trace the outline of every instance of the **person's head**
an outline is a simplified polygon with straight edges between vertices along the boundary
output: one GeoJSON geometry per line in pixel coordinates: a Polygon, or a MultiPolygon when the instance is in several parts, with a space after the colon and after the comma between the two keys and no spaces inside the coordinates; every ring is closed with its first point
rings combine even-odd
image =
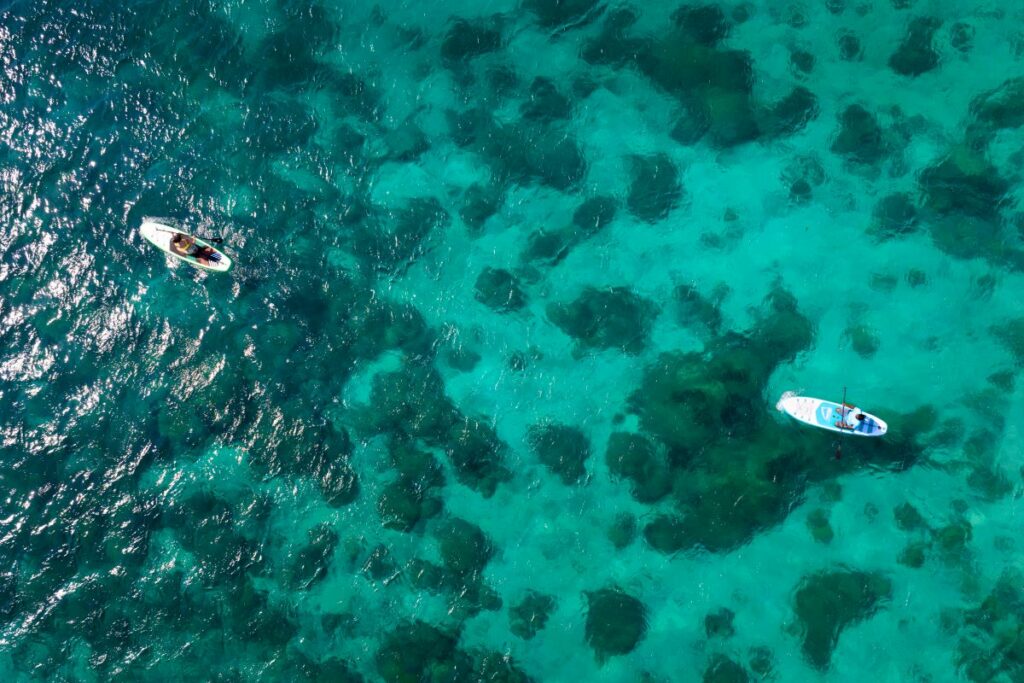
{"type": "Polygon", "coordinates": [[[187,235],[179,234],[178,244],[183,248],[188,248],[192,247],[195,243],[195,239],[187,235]]]}
{"type": "Polygon", "coordinates": [[[859,421],[864,420],[866,416],[864,413],[856,413],[855,418],[859,421]]]}

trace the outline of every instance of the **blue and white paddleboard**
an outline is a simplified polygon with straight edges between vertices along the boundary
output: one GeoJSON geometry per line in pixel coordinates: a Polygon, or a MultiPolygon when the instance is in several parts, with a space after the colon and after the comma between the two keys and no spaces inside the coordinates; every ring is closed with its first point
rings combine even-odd
{"type": "Polygon", "coordinates": [[[792,392],[785,392],[776,405],[777,410],[783,412],[800,421],[813,426],[835,432],[872,437],[882,436],[887,432],[888,426],[883,420],[856,407],[815,398],[799,396],[792,392]]]}

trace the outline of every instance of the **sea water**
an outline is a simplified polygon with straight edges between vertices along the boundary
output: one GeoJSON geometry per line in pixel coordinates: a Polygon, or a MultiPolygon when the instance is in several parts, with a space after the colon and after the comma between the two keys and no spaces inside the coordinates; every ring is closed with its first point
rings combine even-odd
{"type": "Polygon", "coordinates": [[[1020,366],[1024,361],[1024,217],[1020,185],[1024,140],[1024,11],[1019,3],[894,0],[629,4],[574,0],[413,3],[14,0],[0,4],[0,673],[3,680],[636,681],[1024,681],[1024,592],[1019,511],[1022,483],[1020,366]],[[891,425],[885,439],[842,438],[798,424],[772,409],[783,390],[857,404],[891,425]],[[154,250],[137,233],[144,216],[171,218],[199,235],[219,237],[237,265],[228,275],[201,273],[154,250]]]}

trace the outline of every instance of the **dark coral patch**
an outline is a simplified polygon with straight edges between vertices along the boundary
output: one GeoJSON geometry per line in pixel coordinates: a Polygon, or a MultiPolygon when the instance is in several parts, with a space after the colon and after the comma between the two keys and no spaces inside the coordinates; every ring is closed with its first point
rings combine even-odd
{"type": "Polygon", "coordinates": [[[718,5],[706,5],[694,6],[686,5],[674,11],[671,18],[687,37],[700,44],[713,47],[728,35],[730,27],[724,13],[718,5]]]}
{"type": "Polygon", "coordinates": [[[1024,317],[1013,319],[1005,323],[994,325],[990,328],[990,332],[1003,344],[1010,353],[1014,360],[1016,365],[1020,366],[1024,366],[1024,317]]]}
{"type": "Polygon", "coordinates": [[[589,237],[599,232],[615,218],[617,211],[617,202],[612,198],[607,196],[599,195],[586,199],[574,212],[572,222],[574,227],[584,236],[589,237]]]}
{"type": "Polygon", "coordinates": [[[819,110],[816,96],[809,90],[801,86],[796,86],[790,93],[768,108],[761,118],[760,126],[766,134],[772,137],[783,137],[793,135],[804,129],[809,122],[818,116],[819,110]]]}
{"type": "Polygon", "coordinates": [[[505,269],[485,267],[478,277],[475,286],[475,293],[476,299],[490,308],[502,312],[520,310],[526,303],[526,297],[522,290],[517,276],[505,269]]]}
{"type": "Polygon", "coordinates": [[[840,129],[831,146],[832,151],[852,161],[863,164],[872,165],[878,162],[886,155],[887,151],[881,128],[874,116],[860,105],[856,104],[847,107],[840,116],[840,129]]]}
{"type": "Polygon", "coordinates": [[[459,482],[479,492],[486,497],[492,496],[499,484],[511,479],[511,474],[503,463],[503,455],[507,448],[497,435],[491,426],[478,419],[465,418],[451,429],[445,448],[459,482]]]}
{"type": "Polygon", "coordinates": [[[356,253],[379,271],[388,272],[403,269],[425,252],[427,239],[433,231],[442,229],[451,219],[435,197],[411,199],[406,206],[392,213],[384,214],[371,213],[356,227],[353,247],[356,253]]]}
{"type": "Polygon", "coordinates": [[[892,590],[891,582],[881,574],[842,569],[811,575],[803,580],[795,596],[795,610],[803,631],[803,652],[812,665],[822,670],[827,669],[831,660],[831,655],[845,627],[871,617],[891,596],[892,590]]]}
{"type": "Polygon", "coordinates": [[[653,303],[641,297],[625,286],[602,289],[588,287],[576,300],[568,304],[551,304],[546,308],[549,319],[564,332],[575,339],[581,347],[591,349],[618,349],[628,354],[639,354],[646,346],[647,340],[657,309],[653,303]]]}
{"type": "Polygon", "coordinates": [[[366,412],[366,425],[371,433],[389,432],[423,438],[434,443],[443,441],[448,432],[458,421],[458,412],[445,395],[443,381],[434,368],[423,364],[410,364],[395,372],[378,374],[373,379],[370,397],[372,409],[366,412]]]}
{"type": "Polygon", "coordinates": [[[937,164],[925,169],[919,177],[926,208],[940,215],[958,213],[991,222],[997,221],[1000,206],[1006,203],[1010,184],[1000,176],[994,167],[978,153],[964,147],[959,147],[937,164]]]}
{"type": "Polygon", "coordinates": [[[746,683],[750,680],[746,671],[741,665],[724,655],[719,654],[712,657],[703,675],[702,679],[703,683],[746,683]]]}
{"type": "Polygon", "coordinates": [[[1005,80],[998,88],[978,96],[972,101],[970,109],[976,120],[997,129],[1018,128],[1024,125],[1024,76],[1005,80]]]}
{"type": "Polygon", "coordinates": [[[536,15],[538,23],[545,28],[554,29],[580,25],[595,15],[602,7],[603,3],[599,0],[526,0],[523,5],[536,15]]]}
{"type": "Polygon", "coordinates": [[[462,18],[457,18],[452,23],[441,45],[441,55],[447,64],[465,63],[478,56],[498,50],[501,46],[501,34],[492,21],[480,21],[472,23],[462,18]]]}
{"type": "Polygon", "coordinates": [[[352,467],[345,461],[333,461],[323,465],[317,473],[317,482],[324,500],[332,507],[342,507],[350,504],[357,499],[360,491],[358,477],[352,467]]]}
{"type": "Polygon", "coordinates": [[[541,630],[545,627],[549,617],[557,605],[556,598],[530,590],[518,604],[510,608],[509,613],[510,631],[515,635],[525,640],[530,640],[541,630]]]}
{"type": "Polygon", "coordinates": [[[497,187],[474,184],[467,188],[458,213],[468,228],[473,231],[479,231],[487,220],[496,213],[502,202],[503,194],[497,187]]]}
{"type": "Polygon", "coordinates": [[[840,59],[844,61],[857,61],[861,59],[863,55],[863,48],[858,37],[851,33],[844,32],[839,35],[837,39],[840,59]]]}
{"type": "Polygon", "coordinates": [[[647,157],[632,157],[632,177],[627,206],[634,215],[644,221],[653,223],[666,217],[679,203],[683,196],[683,192],[678,169],[665,153],[647,157]]]}
{"type": "Polygon", "coordinates": [[[930,17],[921,17],[912,20],[901,43],[889,60],[889,65],[892,70],[901,75],[915,77],[932,70],[939,65],[939,56],[933,46],[933,37],[942,22],[930,17]]]}
{"type": "Polygon", "coordinates": [[[590,453],[589,439],[579,428],[556,423],[531,426],[528,439],[540,462],[561,478],[566,485],[570,485],[578,481],[585,473],[585,463],[590,453]]]}
{"type": "Polygon", "coordinates": [[[420,520],[434,516],[439,512],[442,506],[440,499],[430,495],[429,491],[406,479],[400,479],[385,486],[378,499],[378,510],[385,528],[406,532],[415,529],[420,520]]]}
{"type": "Polygon", "coordinates": [[[647,49],[647,44],[644,40],[628,35],[628,31],[635,23],[638,17],[634,9],[627,7],[612,10],[606,17],[599,35],[585,44],[581,54],[584,60],[591,64],[602,64],[612,66],[619,66],[636,62],[639,54],[647,49]]]}
{"type": "Polygon", "coordinates": [[[651,503],[661,499],[670,492],[672,485],[671,473],[664,459],[660,457],[653,443],[643,435],[618,432],[610,436],[606,453],[606,462],[612,474],[630,480],[632,496],[640,502],[651,503]]]}
{"type": "Polygon", "coordinates": [[[417,621],[401,624],[385,636],[374,658],[379,675],[387,683],[407,683],[411,681],[436,680],[458,680],[459,672],[471,668],[469,658],[457,649],[457,635],[437,628],[425,622],[417,621]]]}
{"type": "Polygon", "coordinates": [[[1018,626],[1024,622],[1024,593],[1021,589],[1022,577],[1015,567],[1004,571],[988,596],[976,608],[963,611],[964,627],[961,633],[957,654],[958,665],[970,681],[977,683],[992,681],[1015,681],[1024,680],[1024,630],[1018,626]]]}
{"type": "Polygon", "coordinates": [[[588,606],[585,631],[586,638],[600,663],[612,656],[626,654],[633,650],[646,633],[647,625],[647,612],[645,606],[639,600],[615,587],[609,587],[587,594],[588,606]]]}
{"type": "Polygon", "coordinates": [[[682,111],[670,132],[670,136],[681,145],[690,146],[694,145],[701,140],[711,127],[710,113],[701,101],[687,101],[682,103],[682,111]]]}
{"type": "Polygon", "coordinates": [[[688,328],[717,334],[721,326],[722,318],[720,307],[721,302],[728,293],[728,287],[717,289],[711,297],[704,297],[695,286],[687,284],[677,285],[673,292],[673,296],[678,321],[688,328]]]}
{"type": "Polygon", "coordinates": [[[914,232],[918,225],[917,211],[913,201],[907,193],[892,193],[882,198],[875,206],[873,213],[873,220],[869,231],[872,235],[881,239],[888,239],[902,237],[914,232]]]}
{"type": "Polygon", "coordinates": [[[338,542],[338,536],[330,526],[325,523],[319,525],[308,532],[309,542],[294,557],[288,573],[288,582],[294,589],[305,590],[326,577],[330,565],[330,561],[338,542]]]}
{"type": "Polygon", "coordinates": [[[446,568],[460,576],[476,574],[482,571],[494,552],[492,544],[480,528],[465,520],[454,518],[440,525],[436,532],[439,543],[441,556],[446,568]]]}
{"type": "Polygon", "coordinates": [[[561,94],[550,79],[539,77],[532,82],[529,91],[528,98],[519,109],[523,118],[544,123],[569,118],[572,112],[572,103],[565,95],[561,94]]]}
{"type": "Polygon", "coordinates": [[[723,607],[716,611],[708,614],[705,618],[704,623],[706,636],[710,638],[714,637],[726,639],[732,637],[735,632],[733,622],[735,615],[732,610],[723,607]]]}
{"type": "Polygon", "coordinates": [[[246,120],[251,133],[260,147],[270,152],[275,152],[305,144],[316,131],[318,124],[313,114],[302,101],[282,95],[272,94],[259,100],[259,105],[246,120]]]}
{"type": "Polygon", "coordinates": [[[615,548],[620,550],[632,544],[636,537],[637,531],[637,521],[635,516],[630,513],[619,513],[608,529],[607,534],[608,538],[612,543],[615,548]]]}
{"type": "Polygon", "coordinates": [[[575,246],[601,231],[616,216],[617,204],[611,197],[597,196],[586,200],[577,208],[573,215],[572,225],[564,228],[541,229],[531,233],[522,257],[531,262],[545,261],[555,266],[564,259],[575,246]]]}

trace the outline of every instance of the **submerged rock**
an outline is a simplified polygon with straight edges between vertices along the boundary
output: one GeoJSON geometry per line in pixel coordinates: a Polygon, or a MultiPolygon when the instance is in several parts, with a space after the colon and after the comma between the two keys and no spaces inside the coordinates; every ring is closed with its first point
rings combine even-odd
{"type": "Polygon", "coordinates": [[[843,630],[850,625],[870,617],[891,597],[892,587],[891,582],[881,574],[843,569],[811,575],[803,580],[795,595],[795,609],[804,635],[802,647],[804,654],[812,665],[821,670],[828,668],[833,650],[843,630]]]}
{"type": "Polygon", "coordinates": [[[602,662],[612,656],[626,654],[632,651],[645,634],[647,626],[646,609],[640,601],[617,588],[611,587],[586,594],[588,605],[585,631],[586,639],[594,651],[598,661],[602,662]]]}

